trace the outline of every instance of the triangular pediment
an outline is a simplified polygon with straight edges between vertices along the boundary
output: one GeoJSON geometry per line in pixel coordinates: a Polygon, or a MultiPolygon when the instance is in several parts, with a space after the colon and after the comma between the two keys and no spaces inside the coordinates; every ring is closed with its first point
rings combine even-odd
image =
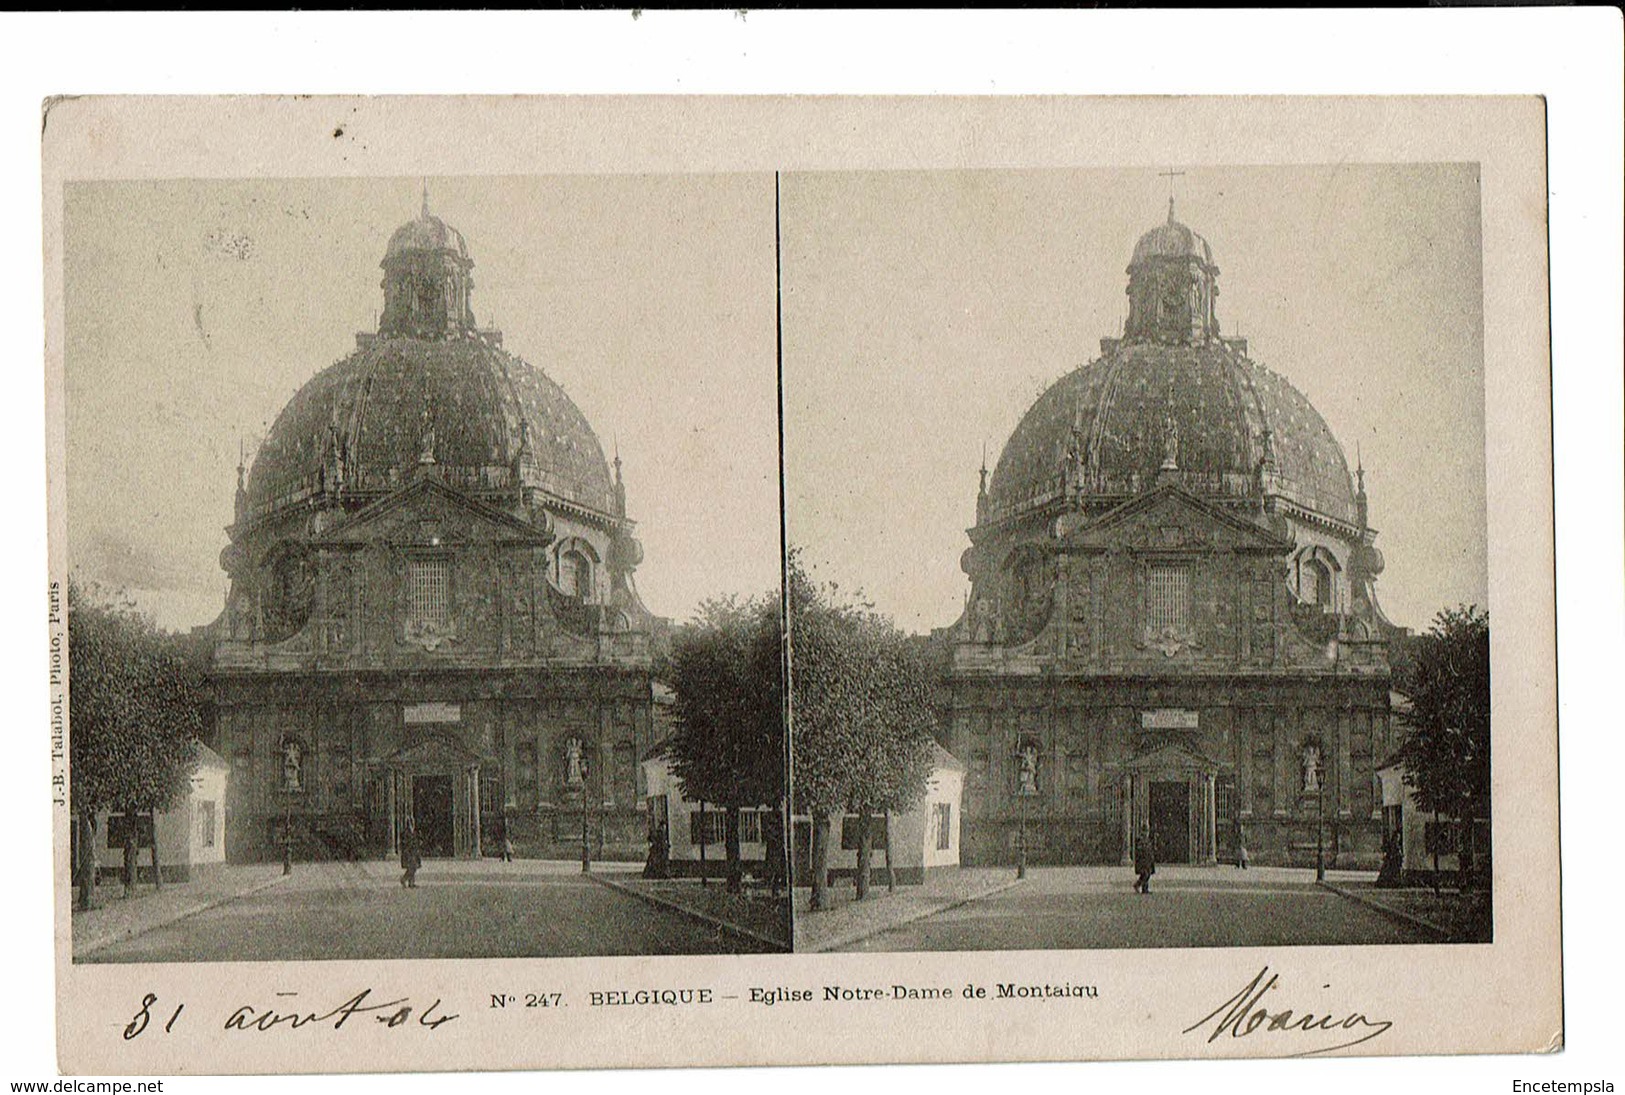
{"type": "Polygon", "coordinates": [[[1185,745],[1169,742],[1134,757],[1122,766],[1130,770],[1187,771],[1207,773],[1216,772],[1220,766],[1219,762],[1185,745]]]}
{"type": "Polygon", "coordinates": [[[351,515],[318,537],[317,543],[328,545],[355,544],[380,541],[431,546],[449,546],[462,543],[496,541],[544,546],[552,540],[551,533],[427,476],[351,515]]]}
{"type": "Polygon", "coordinates": [[[384,759],[384,763],[392,767],[418,769],[456,768],[481,763],[487,760],[453,736],[445,733],[429,733],[407,743],[384,759]]]}
{"type": "Polygon", "coordinates": [[[1057,530],[1064,550],[1105,550],[1117,548],[1148,552],[1241,551],[1278,555],[1291,549],[1292,540],[1261,523],[1209,503],[1174,484],[1164,484],[1092,519],[1074,513],[1062,517],[1057,530]]]}

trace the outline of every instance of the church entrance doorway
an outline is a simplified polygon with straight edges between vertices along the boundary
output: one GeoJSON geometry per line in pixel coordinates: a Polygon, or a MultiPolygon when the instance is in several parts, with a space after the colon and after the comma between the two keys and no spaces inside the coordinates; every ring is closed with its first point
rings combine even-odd
{"type": "Polygon", "coordinates": [[[1150,784],[1149,815],[1155,857],[1158,863],[1189,863],[1191,844],[1189,831],[1190,813],[1189,785],[1185,782],[1155,781],[1150,784]]]}
{"type": "Polygon", "coordinates": [[[454,855],[453,794],[453,781],[450,775],[417,775],[412,780],[412,816],[421,852],[426,857],[449,857],[454,855]]]}

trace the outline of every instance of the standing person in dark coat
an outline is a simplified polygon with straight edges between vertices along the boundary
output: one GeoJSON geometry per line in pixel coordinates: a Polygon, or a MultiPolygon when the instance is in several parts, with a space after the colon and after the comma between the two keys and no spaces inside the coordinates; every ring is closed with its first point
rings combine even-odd
{"type": "Polygon", "coordinates": [[[402,833],[400,845],[401,864],[404,870],[400,881],[403,888],[416,888],[415,877],[423,862],[414,826],[409,822],[402,833]]]}
{"type": "Polygon", "coordinates": [[[1150,876],[1155,873],[1155,859],[1149,826],[1142,826],[1134,847],[1134,865],[1137,876],[1134,888],[1137,892],[1148,894],[1150,876]]]}

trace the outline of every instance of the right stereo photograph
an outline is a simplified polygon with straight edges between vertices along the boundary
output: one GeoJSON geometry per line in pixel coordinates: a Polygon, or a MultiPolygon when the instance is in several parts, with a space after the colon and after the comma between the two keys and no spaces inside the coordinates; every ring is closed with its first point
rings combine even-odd
{"type": "Polygon", "coordinates": [[[797,951],[942,951],[1487,943],[1494,937],[1480,169],[1470,162],[1363,165],[788,173],[780,181],[783,432],[792,750],[790,840],[797,951]]]}

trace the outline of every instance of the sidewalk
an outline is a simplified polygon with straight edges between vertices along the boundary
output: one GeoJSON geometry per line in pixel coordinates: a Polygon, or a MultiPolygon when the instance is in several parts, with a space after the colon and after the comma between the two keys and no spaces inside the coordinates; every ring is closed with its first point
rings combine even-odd
{"type": "Polygon", "coordinates": [[[788,950],[786,897],[773,898],[765,889],[747,888],[739,894],[727,894],[723,881],[715,878],[703,888],[697,879],[648,880],[630,872],[608,877],[594,875],[594,881],[652,904],[675,911],[715,928],[744,935],[777,950],[788,950]]]}
{"type": "Polygon", "coordinates": [[[860,903],[854,900],[855,890],[850,882],[829,887],[830,908],[816,912],[809,910],[811,888],[798,888],[795,892],[795,949],[798,953],[834,950],[904,924],[1022,884],[1017,882],[1013,867],[962,868],[933,875],[920,885],[900,886],[890,894],[883,884],[871,887],[869,898],[860,903]]]}
{"type": "Polygon", "coordinates": [[[1399,920],[1419,927],[1441,942],[1488,943],[1492,941],[1492,913],[1489,893],[1462,893],[1451,891],[1435,894],[1431,889],[1419,887],[1379,888],[1370,880],[1350,881],[1329,879],[1326,888],[1399,920]]]}
{"type": "Polygon", "coordinates": [[[283,876],[280,862],[245,865],[215,865],[194,868],[189,882],[165,883],[161,891],[154,889],[150,882],[139,885],[132,898],[124,899],[122,882],[115,880],[99,882],[96,891],[97,908],[72,913],[72,947],[75,961],[103,947],[141,934],[280,882],[283,876]]]}

